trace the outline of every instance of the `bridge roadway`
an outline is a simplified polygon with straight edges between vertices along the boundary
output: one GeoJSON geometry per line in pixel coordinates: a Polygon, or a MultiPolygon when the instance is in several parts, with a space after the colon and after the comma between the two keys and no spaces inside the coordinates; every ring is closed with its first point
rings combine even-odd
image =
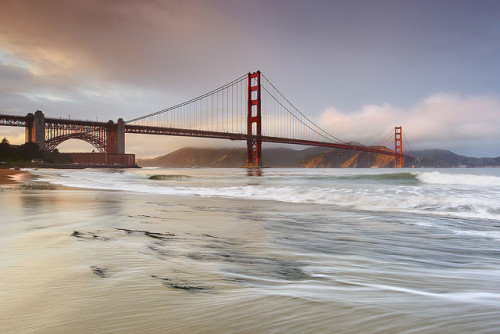
{"type": "MultiPolygon", "coordinates": [[[[87,126],[106,127],[109,123],[101,122],[80,120],[76,120],[57,118],[48,118],[44,117],[45,124],[60,124],[78,126],[87,126]]],[[[29,117],[25,116],[11,115],[0,114],[0,126],[26,127],[29,117]]]]}

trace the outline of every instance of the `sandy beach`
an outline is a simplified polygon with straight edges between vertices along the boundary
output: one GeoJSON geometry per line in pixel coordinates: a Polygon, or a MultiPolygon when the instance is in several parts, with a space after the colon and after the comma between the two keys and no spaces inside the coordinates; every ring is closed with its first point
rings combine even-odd
{"type": "Polygon", "coordinates": [[[21,178],[19,177],[26,174],[26,172],[24,171],[9,169],[0,169],[0,185],[5,184],[14,184],[20,182],[21,178]]]}

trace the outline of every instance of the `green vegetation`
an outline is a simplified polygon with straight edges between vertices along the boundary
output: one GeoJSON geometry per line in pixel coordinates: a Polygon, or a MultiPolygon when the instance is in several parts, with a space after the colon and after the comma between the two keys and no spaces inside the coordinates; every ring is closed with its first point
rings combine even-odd
{"type": "Polygon", "coordinates": [[[56,149],[51,151],[40,150],[37,144],[33,143],[26,143],[22,145],[10,145],[7,139],[5,137],[0,143],[0,162],[10,164],[20,164],[24,165],[32,163],[64,164],[69,164],[73,162],[67,154],[61,153],[56,149]]]}

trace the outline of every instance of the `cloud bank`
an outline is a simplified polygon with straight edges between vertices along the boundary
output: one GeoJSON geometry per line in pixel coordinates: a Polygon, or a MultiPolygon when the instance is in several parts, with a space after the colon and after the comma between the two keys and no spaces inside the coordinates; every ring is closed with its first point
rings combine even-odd
{"type": "MultiPolygon", "coordinates": [[[[346,113],[332,107],[325,110],[320,117],[320,122],[324,128],[345,141],[359,141],[365,144],[374,143],[383,138],[387,131],[393,131],[393,126],[401,125],[405,136],[413,149],[436,148],[445,148],[460,153],[474,149],[479,155],[491,153],[491,147],[500,147],[500,98],[491,96],[476,96],[464,97],[457,94],[440,93],[427,97],[422,101],[405,108],[393,106],[389,104],[377,105],[364,105],[357,111],[346,113]]],[[[497,156],[500,156],[500,149],[497,149],[497,156]]]]}

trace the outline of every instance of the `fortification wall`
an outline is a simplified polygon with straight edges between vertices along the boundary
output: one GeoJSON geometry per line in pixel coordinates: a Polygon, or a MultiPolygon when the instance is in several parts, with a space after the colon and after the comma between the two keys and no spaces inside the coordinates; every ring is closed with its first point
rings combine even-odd
{"type": "Polygon", "coordinates": [[[131,167],[136,167],[135,158],[135,154],[104,153],[68,153],[71,157],[74,164],[88,165],[103,166],[131,167]]]}

